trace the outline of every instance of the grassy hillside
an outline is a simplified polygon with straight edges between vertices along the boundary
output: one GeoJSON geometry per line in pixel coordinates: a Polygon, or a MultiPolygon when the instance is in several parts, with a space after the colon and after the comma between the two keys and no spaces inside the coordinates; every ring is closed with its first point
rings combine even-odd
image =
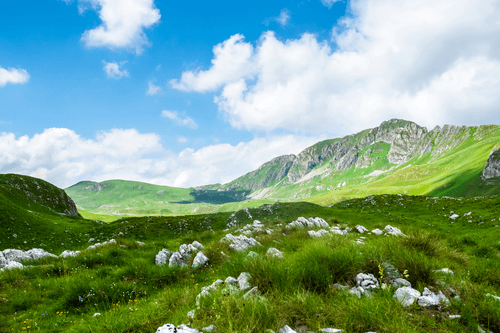
{"type": "MultiPolygon", "coordinates": [[[[276,332],[286,324],[296,330],[319,332],[320,328],[332,327],[347,332],[472,332],[478,330],[478,325],[485,331],[500,332],[500,309],[496,300],[485,294],[500,295],[499,197],[462,199],[397,195],[381,195],[347,201],[328,207],[307,203],[278,203],[236,212],[189,216],[127,218],[104,225],[96,224],[93,230],[101,241],[116,237],[117,243],[86,251],[87,244],[73,244],[72,250],[84,250],[79,256],[72,258],[48,258],[31,262],[32,268],[0,272],[0,332],[26,331],[35,330],[45,332],[153,332],[166,323],[187,324],[198,329],[215,323],[219,332],[276,332]],[[358,297],[333,287],[336,282],[353,288],[355,274],[368,272],[385,283],[388,272],[380,268],[389,263],[402,273],[406,271],[413,288],[422,291],[424,287],[443,292],[451,301],[449,305],[426,308],[416,304],[405,308],[394,299],[394,287],[375,290],[370,297],[358,297]],[[379,236],[365,233],[365,245],[355,242],[361,235],[352,231],[348,236],[331,235],[316,239],[309,237],[306,230],[290,230],[283,226],[299,217],[323,217],[331,226],[352,227],[361,224],[370,230],[390,225],[400,228],[408,237],[379,236]],[[180,244],[201,241],[210,260],[204,268],[192,269],[154,265],[155,255],[163,248],[175,251],[180,244]],[[251,273],[250,284],[258,288],[258,295],[246,297],[240,292],[216,292],[201,302],[192,321],[185,315],[196,307],[196,297],[204,286],[229,276],[237,277],[242,272],[251,273]],[[240,234],[242,226],[254,219],[262,221],[269,232],[254,231],[246,236],[256,238],[263,246],[252,248],[261,256],[256,259],[246,259],[246,253],[236,253],[219,240],[227,233],[240,234]],[[284,258],[279,261],[265,256],[271,246],[283,252],[284,258]],[[442,268],[450,268],[455,275],[445,275],[433,272],[442,268]],[[146,246],[139,246],[135,240],[145,241],[146,246]],[[454,220],[449,218],[454,212],[460,216],[454,220]],[[460,319],[450,319],[449,315],[459,315],[460,319]],[[236,226],[227,230],[228,222],[236,226]]],[[[65,227],[58,223],[57,237],[66,234],[65,227]]],[[[30,232],[35,236],[41,232],[36,225],[30,232]]],[[[86,223],[80,219],[75,219],[75,224],[86,223]]]]}

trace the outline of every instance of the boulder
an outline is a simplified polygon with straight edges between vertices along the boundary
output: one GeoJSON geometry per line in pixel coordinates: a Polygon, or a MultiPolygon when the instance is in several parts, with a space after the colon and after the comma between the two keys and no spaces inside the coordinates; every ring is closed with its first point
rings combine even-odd
{"type": "Polygon", "coordinates": [[[483,170],[483,172],[481,178],[484,179],[488,179],[496,177],[500,177],[500,149],[491,152],[483,170]]]}
{"type": "Polygon", "coordinates": [[[326,221],[319,217],[306,219],[303,217],[298,217],[297,220],[290,223],[285,227],[288,228],[295,228],[293,227],[300,228],[304,228],[323,227],[329,227],[329,225],[326,221]]]}
{"type": "Polygon", "coordinates": [[[382,235],[383,233],[383,231],[379,229],[376,229],[372,230],[372,233],[378,235],[382,235]]]}
{"type": "Polygon", "coordinates": [[[174,252],[171,256],[169,260],[169,267],[178,266],[182,267],[187,266],[185,260],[185,258],[178,252],[174,252]]]}
{"type": "Polygon", "coordinates": [[[2,251],[0,251],[0,267],[1,267],[7,264],[8,262],[8,261],[4,256],[2,251]]]}
{"type": "Polygon", "coordinates": [[[390,281],[390,282],[395,288],[406,287],[411,288],[411,283],[408,281],[402,278],[398,278],[390,281]]]}
{"type": "Polygon", "coordinates": [[[355,280],[358,287],[362,287],[364,290],[369,289],[373,289],[378,288],[379,284],[379,283],[373,274],[368,274],[360,273],[356,276],[355,280]]]}
{"type": "Polygon", "coordinates": [[[7,269],[12,269],[16,268],[21,269],[24,267],[21,263],[14,261],[9,261],[2,269],[2,270],[7,269]]]}
{"type": "Polygon", "coordinates": [[[458,214],[454,214],[450,216],[450,219],[454,220],[458,218],[460,216],[458,214]]]}
{"type": "Polygon", "coordinates": [[[50,253],[42,249],[37,248],[33,248],[25,252],[25,253],[28,258],[26,259],[30,259],[37,260],[42,258],[49,257],[57,258],[57,256],[50,253]]]}
{"type": "Polygon", "coordinates": [[[395,227],[393,227],[389,225],[387,225],[384,229],[388,234],[396,236],[401,236],[405,237],[406,235],[401,232],[401,230],[395,227]]]}
{"type": "Polygon", "coordinates": [[[241,235],[237,237],[231,235],[231,234],[227,234],[223,239],[227,237],[233,242],[229,245],[229,248],[233,250],[238,252],[242,252],[246,250],[251,247],[257,246],[261,246],[261,244],[253,238],[249,238],[243,235],[241,235]],[[228,237],[228,236],[232,236],[232,239],[228,237]]]}
{"type": "Polygon", "coordinates": [[[195,268],[199,267],[200,266],[204,266],[209,260],[202,252],[198,252],[193,261],[192,267],[195,268]]]}
{"type": "Polygon", "coordinates": [[[189,256],[192,252],[197,252],[198,250],[197,248],[190,244],[182,244],[179,249],[179,253],[184,260],[185,262],[189,256]]]}
{"type": "Polygon", "coordinates": [[[363,233],[368,231],[368,229],[363,226],[359,225],[356,225],[355,229],[360,233],[363,233]]]}
{"type": "Polygon", "coordinates": [[[329,232],[328,231],[324,229],[321,229],[317,231],[312,230],[308,231],[309,236],[314,238],[321,237],[322,237],[329,234],[329,232]]]}
{"type": "Polygon", "coordinates": [[[441,302],[447,305],[449,304],[449,300],[443,295],[441,291],[437,295],[431,291],[427,288],[424,288],[424,290],[421,297],[418,298],[418,304],[421,306],[425,307],[432,306],[436,306],[440,304],[441,302]]]}
{"type": "Polygon", "coordinates": [[[224,282],[226,285],[233,286],[238,286],[238,280],[233,277],[230,276],[226,278],[224,282]]]}
{"type": "Polygon", "coordinates": [[[410,287],[402,287],[398,288],[393,296],[395,298],[400,302],[406,307],[411,305],[414,303],[415,299],[418,299],[421,295],[419,291],[414,289],[410,287]]]}
{"type": "Polygon", "coordinates": [[[6,260],[10,262],[11,261],[20,262],[25,259],[27,259],[27,257],[24,252],[25,251],[19,250],[11,249],[7,249],[3,251],[3,254],[6,260]]]}
{"type": "Polygon", "coordinates": [[[239,287],[242,290],[246,290],[251,288],[250,282],[251,276],[248,272],[242,272],[237,279],[239,287]]]}
{"type": "Polygon", "coordinates": [[[76,251],[66,250],[61,253],[60,257],[64,258],[69,257],[75,257],[79,255],[80,253],[80,251],[76,251]]]}
{"type": "Polygon", "coordinates": [[[172,255],[172,252],[166,249],[163,249],[156,255],[155,260],[156,265],[163,265],[167,263],[170,259],[172,255]]]}
{"type": "Polygon", "coordinates": [[[285,327],[279,329],[279,333],[298,333],[292,329],[287,325],[283,326],[285,327]]]}
{"type": "Polygon", "coordinates": [[[200,243],[197,241],[193,241],[191,245],[196,248],[200,250],[204,248],[204,246],[200,243]]]}
{"type": "Polygon", "coordinates": [[[266,254],[269,257],[277,259],[283,259],[283,257],[284,257],[282,252],[275,248],[269,248],[266,254]]]}

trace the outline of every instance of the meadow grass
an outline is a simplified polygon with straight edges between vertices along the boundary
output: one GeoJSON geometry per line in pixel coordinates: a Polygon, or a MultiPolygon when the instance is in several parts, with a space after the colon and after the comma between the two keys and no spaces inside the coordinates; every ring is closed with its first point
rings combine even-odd
{"type": "Polygon", "coordinates": [[[473,332],[479,324],[483,329],[500,333],[500,302],[485,294],[500,295],[500,250],[498,220],[499,198],[462,199],[382,195],[349,201],[330,207],[322,207],[305,203],[275,205],[249,210],[253,217],[261,220],[272,233],[256,232],[252,234],[263,246],[251,249],[261,255],[250,260],[245,254],[230,251],[229,244],[218,242],[228,232],[237,234],[238,227],[253,221],[241,219],[238,226],[225,230],[230,214],[181,217],[154,217],[132,218],[96,226],[94,232],[103,240],[115,237],[118,242],[86,251],[86,245],[74,247],[83,251],[78,257],[44,259],[23,263],[33,267],[20,270],[14,269],[0,273],[0,332],[40,331],[45,332],[153,332],[164,324],[189,324],[199,329],[215,323],[220,332],[265,332],[270,329],[277,332],[283,325],[316,332],[325,327],[339,328],[346,332],[473,332]],[[401,274],[406,270],[412,286],[420,291],[426,286],[435,291],[441,290],[452,302],[447,307],[422,308],[416,303],[406,309],[393,298],[394,288],[381,289],[360,298],[334,287],[336,283],[352,287],[357,273],[371,273],[382,282],[389,283],[387,275],[382,268],[391,263],[401,274]],[[285,224],[299,217],[322,217],[332,225],[354,228],[358,223],[372,230],[390,224],[401,229],[408,237],[366,235],[365,245],[354,243],[360,234],[353,232],[346,236],[334,235],[316,239],[309,237],[306,230],[284,228],[285,224]],[[174,252],[181,244],[199,240],[205,247],[204,252],[211,260],[206,267],[192,269],[154,265],[155,255],[164,247],[174,252]],[[196,307],[196,298],[202,287],[229,276],[237,277],[242,272],[250,272],[252,286],[258,286],[258,296],[243,298],[243,292],[229,292],[221,290],[202,300],[191,323],[185,314],[196,307]],[[275,247],[284,253],[284,259],[278,260],[266,257],[268,247],[275,247]],[[440,268],[448,268],[454,271],[454,275],[435,273],[440,268]],[[452,210],[461,216],[455,220],[448,218],[452,210]],[[448,319],[451,314],[461,314],[461,319],[448,319]],[[136,240],[146,241],[146,246],[137,245],[136,240]],[[125,231],[128,235],[116,236],[120,231],[125,231]]]}

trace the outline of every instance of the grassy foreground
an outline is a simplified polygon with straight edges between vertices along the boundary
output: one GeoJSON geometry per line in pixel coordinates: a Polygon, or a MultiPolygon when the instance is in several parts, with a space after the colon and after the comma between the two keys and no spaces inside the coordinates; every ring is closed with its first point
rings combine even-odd
{"type": "MultiPolygon", "coordinates": [[[[382,195],[347,201],[327,208],[307,203],[278,204],[236,212],[232,218],[229,213],[193,216],[128,218],[104,225],[96,224],[91,231],[102,241],[114,237],[117,243],[90,250],[80,243],[64,249],[84,250],[79,256],[72,258],[47,258],[26,264],[35,267],[0,272],[0,332],[153,332],[164,324],[190,324],[186,314],[195,307],[196,298],[202,287],[229,276],[237,277],[242,272],[250,272],[252,286],[258,286],[260,297],[243,298],[241,293],[216,293],[202,301],[190,326],[200,329],[214,323],[220,332],[264,332],[288,325],[298,331],[318,331],[322,328],[330,327],[352,332],[478,332],[478,326],[487,331],[500,332],[500,302],[485,294],[500,295],[500,244],[499,197],[463,199],[382,195]],[[355,286],[354,277],[360,272],[371,273],[383,281],[387,275],[379,268],[389,262],[401,272],[407,271],[413,287],[421,291],[426,287],[443,292],[452,303],[445,307],[423,308],[416,304],[406,308],[393,299],[394,289],[379,290],[370,297],[358,297],[332,287],[336,283],[355,286]],[[299,217],[323,217],[329,224],[353,227],[360,224],[371,230],[375,228],[383,229],[387,224],[400,228],[409,237],[388,237],[365,234],[365,244],[355,244],[360,234],[352,232],[347,236],[332,235],[317,239],[310,238],[306,230],[290,230],[283,226],[299,217]],[[201,241],[210,260],[207,266],[195,270],[154,265],[155,256],[163,247],[175,252],[180,244],[201,241]],[[255,259],[246,259],[246,253],[234,253],[220,240],[226,233],[239,234],[236,229],[259,218],[272,233],[256,232],[252,234],[263,246],[251,249],[261,255],[255,259]],[[285,253],[282,260],[268,258],[265,254],[269,247],[274,247],[285,253]],[[442,268],[454,270],[454,275],[444,275],[433,271],[442,268]],[[237,220],[239,226],[225,231],[227,222],[237,220]],[[452,221],[449,215],[457,213],[460,217],[452,221]],[[449,315],[460,315],[460,319],[449,319],[449,315]],[[139,246],[135,240],[143,241],[147,245],[139,246]]],[[[10,246],[7,241],[1,243],[3,249],[10,246]]],[[[84,221],[74,220],[75,225],[84,221]]]]}

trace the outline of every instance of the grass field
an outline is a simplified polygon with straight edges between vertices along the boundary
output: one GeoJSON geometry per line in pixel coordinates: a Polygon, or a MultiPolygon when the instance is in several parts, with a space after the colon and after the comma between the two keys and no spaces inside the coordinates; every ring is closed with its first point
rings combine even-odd
{"type": "MultiPolygon", "coordinates": [[[[217,292],[202,301],[190,326],[200,329],[214,323],[221,332],[265,332],[269,329],[275,331],[284,326],[316,332],[321,328],[330,327],[350,332],[476,332],[479,326],[487,331],[500,332],[500,302],[485,294],[500,295],[500,213],[500,198],[445,198],[418,196],[379,195],[343,202],[327,208],[309,203],[278,203],[236,212],[185,216],[127,218],[102,225],[95,223],[91,231],[102,241],[116,237],[117,243],[87,251],[88,242],[59,247],[58,252],[63,249],[84,250],[79,256],[72,258],[46,258],[30,263],[33,268],[0,272],[0,332],[40,331],[45,332],[153,332],[168,322],[177,325],[190,322],[186,314],[195,307],[196,298],[202,287],[229,276],[237,277],[241,272],[250,272],[252,286],[258,286],[259,296],[244,298],[240,292],[231,293],[217,292]],[[442,291],[451,301],[450,306],[425,308],[415,304],[406,309],[393,298],[394,289],[377,290],[369,297],[360,298],[332,287],[335,282],[354,287],[354,278],[358,272],[371,273],[384,282],[384,271],[378,268],[386,263],[392,264],[401,272],[407,271],[412,286],[421,291],[425,287],[442,291]],[[353,232],[346,236],[335,235],[312,239],[305,230],[290,230],[283,226],[299,217],[323,217],[329,224],[354,228],[358,223],[369,229],[383,228],[388,224],[400,228],[408,237],[365,235],[365,245],[354,242],[362,235],[353,232]],[[163,247],[175,251],[180,244],[201,241],[210,260],[206,267],[191,269],[154,265],[155,256],[163,247]],[[250,234],[263,245],[252,249],[261,255],[257,259],[247,260],[246,254],[231,251],[226,243],[218,242],[227,233],[239,234],[237,229],[259,218],[272,233],[257,232],[250,234]],[[284,253],[284,259],[278,261],[265,256],[268,247],[275,247],[284,253]],[[453,276],[433,273],[442,267],[455,271],[453,276]],[[227,223],[232,221],[239,225],[226,231],[227,223]],[[450,218],[451,213],[460,215],[455,221],[450,218]],[[460,319],[449,319],[449,315],[460,315],[460,319]],[[138,246],[137,240],[145,242],[146,246],[138,246]]],[[[20,224],[21,233],[40,233],[36,226],[20,224]]],[[[89,221],[75,218],[72,223],[75,229],[84,228],[89,221]]],[[[11,238],[1,243],[2,248],[15,247],[18,241],[11,238]]],[[[60,235],[65,234],[66,226],[58,225],[60,235]]]]}

